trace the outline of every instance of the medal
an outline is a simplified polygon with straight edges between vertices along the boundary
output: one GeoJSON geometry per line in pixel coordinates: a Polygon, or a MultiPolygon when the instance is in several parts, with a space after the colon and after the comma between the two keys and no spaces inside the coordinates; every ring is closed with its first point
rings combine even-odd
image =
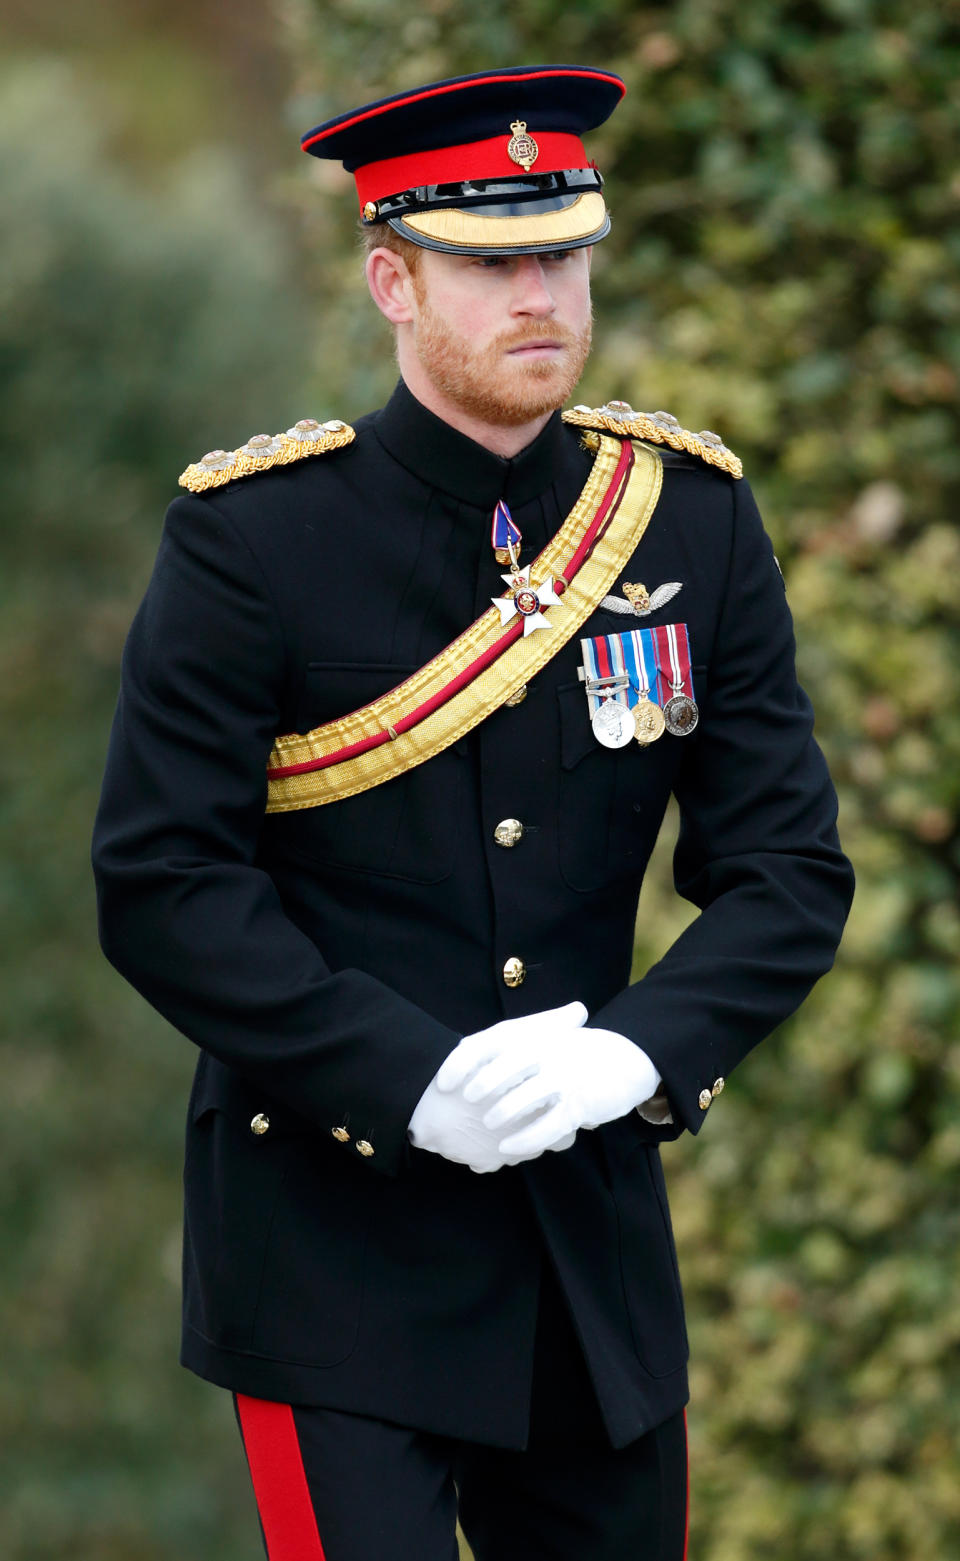
{"type": "MultiPolygon", "coordinates": [[[[698,724],[699,712],[692,694],[692,677],[690,669],[689,639],[686,625],[669,624],[661,627],[655,633],[657,648],[662,651],[665,645],[670,671],[669,678],[670,698],[664,701],[663,713],[666,730],[672,735],[683,737],[691,734],[698,724]],[[689,680],[690,694],[685,691],[689,680]]],[[[659,663],[663,676],[663,660],[661,656],[659,663]]]]}
{"type": "Polygon", "coordinates": [[[591,724],[594,734],[601,745],[607,748],[616,749],[627,746],[635,733],[634,711],[614,697],[606,697],[591,717],[591,724]]]}
{"type": "Polygon", "coordinates": [[[558,604],[560,599],[555,593],[553,579],[549,578],[535,588],[530,581],[531,564],[522,569],[517,568],[501,577],[513,590],[513,595],[491,599],[501,614],[501,625],[505,625],[518,614],[522,617],[524,638],[537,629],[551,629],[552,625],[548,622],[541,609],[546,606],[558,604]]]}
{"type": "Polygon", "coordinates": [[[660,738],[665,731],[665,720],[663,711],[644,694],[633,709],[636,741],[642,746],[647,746],[660,738]]]}
{"type": "Polygon", "coordinates": [[[696,703],[685,694],[676,694],[664,706],[663,713],[666,729],[671,735],[681,736],[689,735],[698,724],[699,712],[696,703]]]}
{"type": "Polygon", "coordinates": [[[656,677],[656,662],[649,630],[635,630],[622,637],[624,642],[623,651],[626,667],[638,699],[633,708],[636,741],[642,746],[647,746],[660,738],[664,731],[664,718],[661,709],[649,696],[656,677]]]}

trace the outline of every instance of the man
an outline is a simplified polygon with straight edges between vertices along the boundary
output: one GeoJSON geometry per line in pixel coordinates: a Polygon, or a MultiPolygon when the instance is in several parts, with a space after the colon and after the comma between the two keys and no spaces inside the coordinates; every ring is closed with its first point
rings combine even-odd
{"type": "Polygon", "coordinates": [[[621,403],[559,415],[582,369],[590,342],[589,255],[610,226],[599,181],[579,136],[608,117],[624,88],[608,71],[543,66],[435,83],[339,117],[304,137],[308,152],[341,159],[357,176],[371,296],[394,329],[401,381],[387,407],[355,424],[304,422],[189,466],[129,641],[94,850],[107,956],[200,1050],[187,1132],[183,1363],[234,1393],[270,1561],[451,1561],[457,1512],[478,1561],[547,1557],[680,1561],[686,1524],[686,1339],[658,1143],[700,1127],[734,1065],[796,1006],[832,960],[852,891],[835,833],[835,800],[794,673],[792,630],[779,573],[737,461],[714,434],[689,435],[667,414],[637,415],[621,403]],[[639,886],[671,791],[681,806],[676,885],[702,912],[660,963],[632,987],[628,977],[639,886]]]}

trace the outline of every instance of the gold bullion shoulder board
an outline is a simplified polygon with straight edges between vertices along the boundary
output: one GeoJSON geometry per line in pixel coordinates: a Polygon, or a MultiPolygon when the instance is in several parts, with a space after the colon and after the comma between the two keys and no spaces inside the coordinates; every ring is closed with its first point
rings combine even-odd
{"type": "Polygon", "coordinates": [[[302,419],[284,432],[274,435],[256,434],[235,451],[213,450],[186,468],[179,478],[179,485],[197,494],[267,470],[273,467],[287,465],[310,456],[342,448],[350,444],[356,438],[355,429],[338,419],[321,423],[313,419],[302,419]]]}
{"type": "Polygon", "coordinates": [[[666,445],[677,451],[683,450],[724,471],[734,478],[742,478],[743,470],[741,460],[726,447],[719,435],[707,429],[696,433],[683,428],[675,417],[664,411],[649,413],[637,412],[625,401],[612,400],[598,409],[580,405],[562,414],[565,423],[597,432],[609,432],[624,438],[637,439],[652,445],[666,445]]]}

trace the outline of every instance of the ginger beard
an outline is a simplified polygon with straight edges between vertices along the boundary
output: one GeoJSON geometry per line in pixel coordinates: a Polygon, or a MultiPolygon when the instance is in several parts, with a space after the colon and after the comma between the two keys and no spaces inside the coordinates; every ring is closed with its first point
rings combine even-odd
{"type": "Polygon", "coordinates": [[[466,413],[492,426],[519,426],[562,406],[581,377],[591,346],[592,324],[589,318],[581,333],[551,321],[531,320],[499,335],[480,349],[469,338],[458,333],[431,308],[419,276],[413,279],[419,313],[414,324],[414,345],[421,364],[435,387],[466,413]],[[551,358],[527,362],[509,357],[510,349],[541,340],[559,343],[563,350],[551,358]]]}

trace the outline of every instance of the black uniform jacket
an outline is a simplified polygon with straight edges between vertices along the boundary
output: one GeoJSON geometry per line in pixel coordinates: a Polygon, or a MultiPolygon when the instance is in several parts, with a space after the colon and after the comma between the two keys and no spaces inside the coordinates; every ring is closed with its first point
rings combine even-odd
{"type": "Polygon", "coordinates": [[[835,798],[795,674],[791,623],[780,576],[747,484],[667,451],[658,508],[622,579],[683,588],[650,622],[688,624],[701,719],[696,734],[613,751],[597,745],[578,673],[580,636],[622,632],[639,622],[599,609],[511,707],[504,707],[444,753],[392,781],[337,803],[265,816],[265,765],[275,735],[308,729],[369,702],[439,651],[505,589],[490,544],[491,510],[504,496],[523,534],[523,559],[539,551],[573,507],[593,459],[558,414],[516,459],[499,459],[426,411],[401,383],[385,410],[361,419],[353,446],[172,503],[152,580],[129,637],[94,846],[103,946],[111,962],[201,1050],[187,1125],[183,1362],[204,1377],[250,1395],[326,1405],[511,1448],[525,1445],[541,1253],[546,1248],[569,1304],[613,1445],[624,1445],[685,1402],[687,1338],[657,1142],[705,1123],[700,1097],[798,1004],[832,959],[851,896],[852,876],[835,834],[835,798]],[[663,1075],[676,1126],[658,1130],[634,1112],[524,1166],[482,1176],[409,1145],[406,1127],[425,1086],[464,1033],[575,999],[648,1051],[663,1075]],[[638,892],[671,790],[683,813],[675,880],[700,917],[640,983],[628,985],[638,892]],[[495,844],[495,825],[513,817],[525,831],[512,849],[495,844]],[[508,989],[502,967],[513,956],[525,962],[524,983],[508,989]]]}

